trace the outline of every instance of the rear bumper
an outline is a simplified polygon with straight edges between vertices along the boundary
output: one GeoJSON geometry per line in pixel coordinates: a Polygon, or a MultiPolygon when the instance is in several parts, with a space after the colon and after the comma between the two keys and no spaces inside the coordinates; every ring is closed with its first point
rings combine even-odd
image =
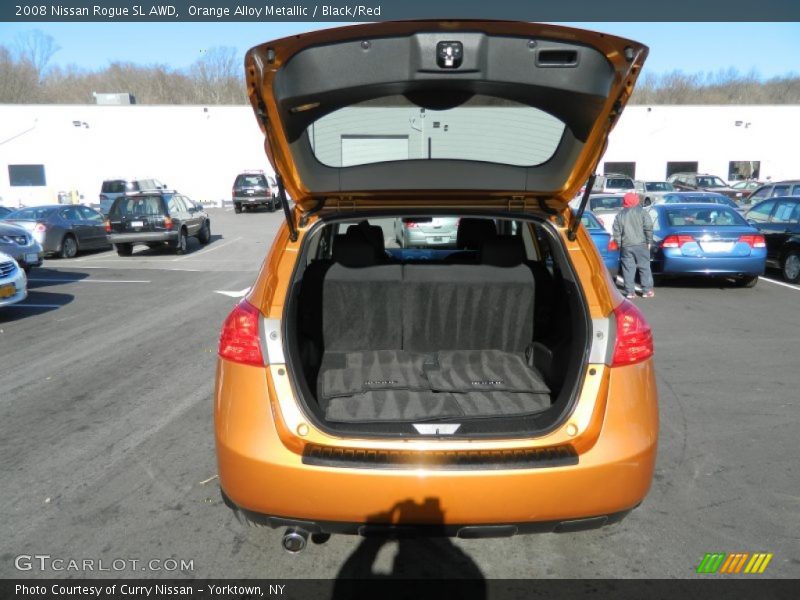
{"type": "Polygon", "coordinates": [[[270,196],[249,196],[245,197],[234,197],[232,201],[236,204],[249,205],[265,205],[263,206],[277,205],[278,200],[270,196]]]}
{"type": "Polygon", "coordinates": [[[4,252],[14,258],[22,268],[35,267],[41,266],[43,263],[43,250],[40,245],[36,244],[35,246],[22,247],[16,248],[12,251],[6,248],[3,249],[4,252]],[[26,260],[29,258],[35,258],[35,260],[26,260]]]}
{"type": "MultiPolygon", "coordinates": [[[[473,524],[388,524],[384,522],[353,522],[313,521],[260,514],[239,507],[221,490],[223,500],[227,506],[243,517],[247,521],[272,528],[299,527],[311,533],[357,535],[367,537],[456,537],[464,539],[477,539],[507,537],[522,534],[545,533],[567,533],[594,529],[621,522],[633,509],[611,514],[570,520],[477,525],[473,524]]],[[[396,514],[402,519],[403,509],[401,504],[396,514]]],[[[412,511],[417,508],[413,503],[408,505],[412,511]]]]}
{"type": "Polygon", "coordinates": [[[731,275],[760,275],[764,273],[765,267],[765,256],[735,257],[706,258],[679,256],[665,256],[653,261],[653,270],[658,273],[680,275],[686,274],[731,275]]]}
{"type": "MultiPolygon", "coordinates": [[[[352,468],[309,465],[303,462],[302,448],[288,448],[279,435],[269,396],[275,390],[270,384],[268,370],[220,361],[217,376],[215,407],[216,446],[221,487],[232,506],[273,527],[296,523],[313,531],[363,533],[363,526],[425,526],[432,530],[443,529],[445,535],[469,535],[459,530],[472,525],[484,529],[503,525],[502,535],[532,531],[569,530],[572,521],[590,519],[577,527],[597,526],[618,520],[642,501],[651,485],[656,455],[658,426],[657,398],[652,361],[612,370],[601,431],[592,445],[578,454],[578,464],[528,469],[457,470],[352,468]]],[[[444,448],[447,444],[429,440],[427,444],[444,448]]]]}
{"type": "Polygon", "coordinates": [[[136,243],[167,242],[177,240],[179,233],[178,231],[171,231],[167,232],[143,232],[121,233],[115,233],[109,234],[109,242],[113,244],[136,243]]]}

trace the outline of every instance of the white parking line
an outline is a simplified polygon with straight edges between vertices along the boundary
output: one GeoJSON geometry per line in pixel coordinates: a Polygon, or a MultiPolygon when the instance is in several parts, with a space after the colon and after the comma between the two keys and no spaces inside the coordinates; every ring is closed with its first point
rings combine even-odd
{"type": "Polygon", "coordinates": [[[63,278],[29,278],[28,282],[40,282],[71,283],[147,283],[151,283],[151,280],[124,280],[102,279],[85,279],[69,278],[71,279],[63,278]]]}
{"type": "Polygon", "coordinates": [[[775,280],[765,277],[761,276],[759,279],[784,287],[798,291],[800,291],[800,286],[798,286],[779,281],[775,280]]]}
{"type": "Polygon", "coordinates": [[[5,308],[59,308],[66,305],[46,304],[29,304],[19,303],[17,304],[11,305],[5,308]]]}
{"type": "Polygon", "coordinates": [[[200,251],[182,256],[171,260],[174,261],[179,261],[191,258],[209,253],[233,243],[243,238],[240,236],[233,239],[200,251]]]}

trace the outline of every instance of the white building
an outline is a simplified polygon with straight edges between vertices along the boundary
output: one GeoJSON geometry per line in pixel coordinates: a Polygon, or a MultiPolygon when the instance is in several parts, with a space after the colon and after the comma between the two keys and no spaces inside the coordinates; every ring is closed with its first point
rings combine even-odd
{"type": "MultiPolygon", "coordinates": [[[[264,153],[262,136],[250,106],[190,106],[0,105],[0,204],[7,206],[32,205],[70,200],[97,204],[102,180],[116,177],[155,178],[199,201],[218,202],[229,197],[235,175],[244,169],[270,169],[264,153]]],[[[794,143],[800,139],[800,106],[628,106],[612,135],[599,172],[626,172],[640,179],[663,180],[670,171],[693,170],[715,174],[727,180],[752,168],[758,177],[776,180],[800,176],[800,166],[794,143]]]]}

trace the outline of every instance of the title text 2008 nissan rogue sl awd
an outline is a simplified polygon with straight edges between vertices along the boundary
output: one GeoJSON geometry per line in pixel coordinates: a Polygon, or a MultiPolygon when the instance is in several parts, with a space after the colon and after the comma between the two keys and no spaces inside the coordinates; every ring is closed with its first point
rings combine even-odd
{"type": "Polygon", "coordinates": [[[648,49],[634,41],[546,24],[474,22],[389,22],[321,31],[270,42],[251,49],[245,58],[248,91],[283,198],[288,192],[297,204],[278,233],[251,291],[226,319],[221,332],[215,394],[215,429],[220,482],[226,503],[248,520],[288,529],[282,541],[288,550],[301,550],[308,534],[415,531],[466,537],[503,536],[536,531],[572,531],[618,521],[642,501],[651,485],[657,446],[658,416],[651,330],[639,310],[618,293],[579,217],[567,204],[597,167],[609,133],[629,98],[648,49]],[[457,243],[425,245],[403,249],[392,238],[397,219],[458,218],[457,243]]]}

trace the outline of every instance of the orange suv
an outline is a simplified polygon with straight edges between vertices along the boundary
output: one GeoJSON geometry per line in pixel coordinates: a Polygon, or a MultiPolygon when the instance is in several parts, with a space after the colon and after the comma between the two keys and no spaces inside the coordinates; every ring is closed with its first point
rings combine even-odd
{"type": "Polygon", "coordinates": [[[287,529],[282,545],[291,552],[302,549],[309,534],[401,532],[468,537],[507,536],[525,532],[579,530],[616,522],[642,502],[651,484],[657,448],[658,416],[651,330],[639,310],[619,294],[580,219],[589,194],[573,212],[568,203],[594,170],[643,64],[648,48],[630,40],[558,26],[505,22],[384,22],[320,31],[266,43],[250,50],[245,58],[248,92],[284,201],[288,192],[295,201],[248,296],[228,315],[221,332],[215,392],[215,432],[220,481],[225,502],[247,520],[287,529]],[[424,239],[412,249],[395,244],[394,227],[428,221],[424,239]],[[458,219],[456,241],[437,234],[435,222],[458,219]]]}

